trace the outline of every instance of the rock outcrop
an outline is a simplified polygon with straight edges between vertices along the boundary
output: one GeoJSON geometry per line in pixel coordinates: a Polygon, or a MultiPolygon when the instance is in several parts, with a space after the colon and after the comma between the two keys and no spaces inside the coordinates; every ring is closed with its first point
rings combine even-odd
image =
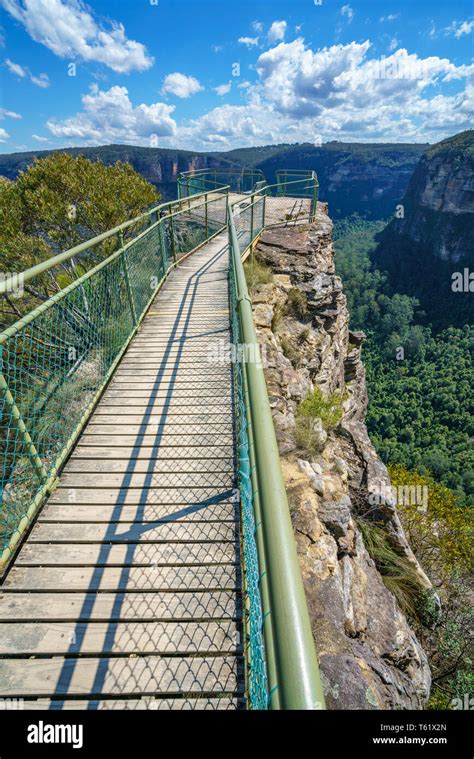
{"type": "Polygon", "coordinates": [[[273,271],[272,283],[257,286],[253,294],[254,314],[265,363],[265,371],[306,592],[329,709],[421,709],[430,692],[430,671],[425,654],[391,592],[387,588],[366,549],[357,519],[364,510],[375,508],[393,547],[412,564],[424,589],[431,586],[408,545],[393,502],[387,496],[389,477],[370,442],[364,422],[367,405],[365,374],[361,360],[362,332],[351,332],[343,287],[333,268],[332,225],[325,205],[320,203],[314,225],[274,228],[264,232],[254,254],[273,271]],[[327,432],[317,420],[313,437],[317,452],[309,454],[297,446],[295,430],[297,405],[318,385],[325,394],[340,393],[343,399],[343,417],[336,428],[327,432]],[[305,295],[299,310],[288,306],[296,290],[305,295]]]}

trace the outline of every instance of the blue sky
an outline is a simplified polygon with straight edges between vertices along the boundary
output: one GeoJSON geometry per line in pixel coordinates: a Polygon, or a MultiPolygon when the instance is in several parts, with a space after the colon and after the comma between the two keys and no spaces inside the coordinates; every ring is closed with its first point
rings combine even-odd
{"type": "Polygon", "coordinates": [[[368,141],[433,142],[472,126],[474,99],[472,48],[474,25],[471,1],[457,0],[443,4],[425,0],[351,0],[259,0],[231,2],[224,0],[118,0],[0,0],[1,16],[0,77],[0,149],[4,152],[58,147],[119,143],[204,150],[225,150],[240,146],[283,142],[368,141]]]}

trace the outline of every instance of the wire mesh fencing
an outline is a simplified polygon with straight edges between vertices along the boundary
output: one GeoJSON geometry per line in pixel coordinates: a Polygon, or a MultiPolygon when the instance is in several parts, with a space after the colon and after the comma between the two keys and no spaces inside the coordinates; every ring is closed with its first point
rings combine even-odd
{"type": "Polygon", "coordinates": [[[231,208],[240,251],[242,255],[249,247],[259,235],[265,226],[265,207],[267,199],[264,195],[257,193],[244,200],[234,204],[231,208]]]}
{"type": "Polygon", "coordinates": [[[262,171],[257,169],[250,169],[233,167],[221,168],[220,167],[192,170],[188,172],[183,172],[178,179],[178,190],[180,198],[187,198],[197,194],[209,191],[214,191],[226,188],[234,193],[245,194],[249,194],[255,191],[257,183],[266,184],[266,180],[262,171]]]}
{"type": "Polygon", "coordinates": [[[229,268],[229,291],[233,353],[234,404],[236,423],[236,438],[238,481],[240,495],[244,577],[244,623],[247,703],[249,708],[255,710],[267,710],[269,698],[263,632],[263,617],[260,587],[261,578],[256,541],[256,529],[254,509],[254,490],[252,480],[250,429],[250,421],[246,403],[245,384],[245,354],[240,337],[237,291],[232,261],[229,268]]]}
{"type": "MultiPolygon", "coordinates": [[[[20,320],[0,334],[0,567],[8,561],[16,542],[38,508],[54,486],[59,469],[84,426],[97,398],[114,370],[164,277],[172,265],[226,225],[227,200],[225,195],[211,196],[197,200],[191,209],[182,208],[159,218],[160,210],[152,212],[148,220],[149,226],[127,243],[119,233],[104,242],[105,250],[118,249],[79,277],[81,262],[75,264],[75,280],[60,290],[41,302],[20,320]]],[[[83,257],[88,261],[95,244],[92,239],[83,257]]],[[[52,265],[41,277],[52,279],[56,267],[52,265]]],[[[35,293],[36,281],[30,290],[35,293]]]]}

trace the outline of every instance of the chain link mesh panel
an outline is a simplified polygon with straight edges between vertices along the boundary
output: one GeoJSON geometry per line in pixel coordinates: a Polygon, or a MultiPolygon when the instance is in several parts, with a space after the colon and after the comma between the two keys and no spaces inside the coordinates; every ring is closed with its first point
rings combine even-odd
{"type": "Polygon", "coordinates": [[[265,208],[266,198],[262,195],[253,195],[252,197],[233,206],[233,215],[241,256],[261,232],[265,224],[265,208]]]}
{"type": "Polygon", "coordinates": [[[246,675],[248,708],[255,710],[266,710],[268,706],[268,688],[263,635],[263,618],[260,588],[260,574],[255,533],[255,523],[250,459],[249,422],[245,401],[244,384],[245,358],[240,339],[236,286],[232,263],[229,268],[229,277],[231,328],[233,346],[234,386],[234,403],[236,419],[236,437],[238,468],[238,478],[240,494],[243,550],[244,582],[244,605],[245,621],[244,630],[246,638],[246,675]]]}
{"type": "Polygon", "coordinates": [[[188,253],[226,224],[226,195],[206,204],[216,210],[207,224],[205,206],[197,203],[192,215],[183,211],[160,219],[120,250],[44,303],[4,333],[0,340],[0,553],[4,550],[23,519],[30,517],[49,490],[62,460],[87,419],[87,415],[133,333],[138,321],[144,313],[158,286],[174,260],[188,253]]]}

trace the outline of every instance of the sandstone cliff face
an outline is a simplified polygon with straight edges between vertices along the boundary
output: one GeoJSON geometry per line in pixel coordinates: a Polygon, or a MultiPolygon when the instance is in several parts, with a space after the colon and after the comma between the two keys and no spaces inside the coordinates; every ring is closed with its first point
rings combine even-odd
{"type": "Polygon", "coordinates": [[[474,131],[469,130],[432,147],[421,159],[413,175],[400,206],[402,217],[393,219],[380,236],[380,243],[375,255],[375,262],[380,269],[388,271],[391,283],[395,290],[417,296],[430,321],[440,327],[469,323],[472,319],[471,292],[452,292],[452,274],[474,267],[474,131]]]}
{"type": "Polygon", "coordinates": [[[360,357],[363,333],[351,333],[342,282],[334,273],[331,224],[325,205],[319,204],[316,222],[310,226],[267,229],[259,243],[255,254],[274,271],[272,283],[258,286],[253,295],[255,321],[266,364],[266,376],[307,597],[329,709],[394,709],[421,708],[429,695],[430,673],[426,657],[409,625],[366,550],[355,518],[373,494],[377,495],[377,518],[382,520],[394,546],[414,565],[424,588],[430,585],[409,547],[393,504],[383,496],[389,483],[387,472],[370,443],[364,421],[367,403],[364,369],[360,357]],[[295,437],[295,411],[298,403],[317,385],[327,392],[341,392],[345,395],[343,420],[329,435],[319,427],[318,454],[309,455],[298,449],[295,437]],[[290,289],[297,288],[307,296],[307,312],[302,318],[287,313],[285,307],[290,289]],[[291,360],[283,354],[291,344],[291,360]]]}

